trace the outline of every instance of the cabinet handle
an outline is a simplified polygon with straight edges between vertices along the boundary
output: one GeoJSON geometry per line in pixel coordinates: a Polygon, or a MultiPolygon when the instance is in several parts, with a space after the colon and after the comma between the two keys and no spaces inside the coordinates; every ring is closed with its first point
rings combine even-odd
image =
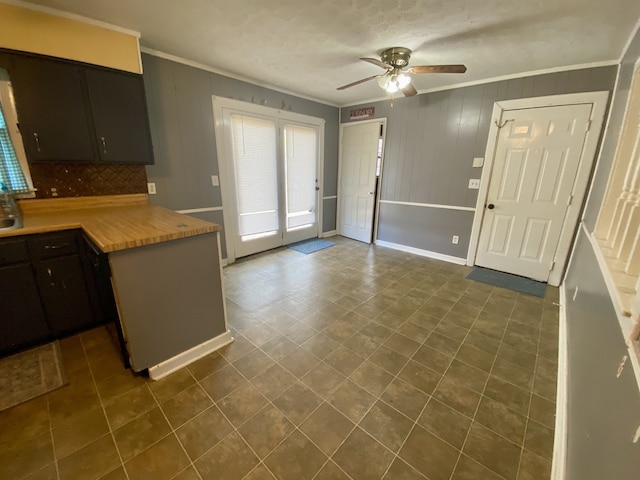
{"type": "Polygon", "coordinates": [[[104,135],[101,139],[103,149],[103,153],[106,154],[107,154],[106,141],[104,135]]]}
{"type": "Polygon", "coordinates": [[[33,136],[34,136],[36,147],[37,152],[41,152],[40,142],[39,140],[39,136],[37,132],[34,132],[33,136]]]}
{"type": "Polygon", "coordinates": [[[55,286],[56,285],[54,280],[53,277],[51,268],[47,268],[47,272],[50,279],[51,286],[55,286]]]}
{"type": "Polygon", "coordinates": [[[65,248],[69,246],[68,242],[63,244],[55,245],[45,245],[44,249],[47,250],[52,250],[65,248]]]}

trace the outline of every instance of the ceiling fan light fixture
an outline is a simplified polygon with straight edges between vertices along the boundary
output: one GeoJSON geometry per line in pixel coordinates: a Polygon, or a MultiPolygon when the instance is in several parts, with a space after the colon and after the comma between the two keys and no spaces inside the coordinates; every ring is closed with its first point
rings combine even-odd
{"type": "Polygon", "coordinates": [[[411,81],[411,80],[410,76],[404,73],[400,73],[396,78],[397,83],[399,88],[402,89],[408,86],[411,81]]]}
{"type": "Polygon", "coordinates": [[[386,74],[378,78],[378,83],[380,87],[388,93],[395,93],[409,85],[411,80],[410,76],[402,72],[398,74],[394,73],[386,74]]]}

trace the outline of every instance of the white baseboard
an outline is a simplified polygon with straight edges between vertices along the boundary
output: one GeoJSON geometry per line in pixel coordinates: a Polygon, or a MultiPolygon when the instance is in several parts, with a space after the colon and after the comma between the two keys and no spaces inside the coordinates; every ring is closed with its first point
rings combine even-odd
{"type": "Polygon", "coordinates": [[[461,265],[466,265],[466,258],[462,258],[416,248],[377,239],[375,242],[376,245],[422,256],[461,265]]]}
{"type": "Polygon", "coordinates": [[[336,229],[332,231],[322,232],[322,238],[331,237],[331,236],[335,236],[338,234],[336,229]]]}
{"type": "Polygon", "coordinates": [[[231,331],[227,331],[190,349],[175,356],[148,369],[150,378],[154,380],[158,380],[223,347],[234,341],[231,331]]]}
{"type": "Polygon", "coordinates": [[[228,260],[227,258],[223,258],[222,260],[221,258],[221,266],[224,267],[228,266],[229,265],[228,260]]]}
{"type": "Polygon", "coordinates": [[[556,412],[551,480],[564,480],[566,476],[567,438],[567,407],[568,374],[567,327],[567,316],[566,314],[567,298],[565,286],[563,283],[559,290],[560,295],[559,318],[558,363],[556,408],[556,412]]]}

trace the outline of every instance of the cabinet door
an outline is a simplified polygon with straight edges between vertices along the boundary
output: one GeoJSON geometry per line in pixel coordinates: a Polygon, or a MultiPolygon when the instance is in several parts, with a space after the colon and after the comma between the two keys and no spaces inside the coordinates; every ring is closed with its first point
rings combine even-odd
{"type": "Polygon", "coordinates": [[[139,75],[96,69],[87,69],[85,72],[100,161],[112,163],[125,163],[154,164],[143,80],[139,75]]]}
{"type": "Polygon", "coordinates": [[[10,266],[0,267],[0,303],[2,310],[0,317],[0,354],[10,353],[24,347],[36,344],[50,337],[51,332],[45,318],[34,276],[30,264],[24,263],[10,266]]]}
{"type": "Polygon", "coordinates": [[[94,324],[94,319],[79,254],[39,261],[36,265],[36,275],[46,315],[56,335],[74,331],[94,324]]]}
{"type": "Polygon", "coordinates": [[[21,134],[29,161],[92,161],[94,157],[94,146],[90,126],[90,115],[85,107],[81,70],[77,65],[40,58],[14,55],[10,75],[15,97],[21,134]]]}

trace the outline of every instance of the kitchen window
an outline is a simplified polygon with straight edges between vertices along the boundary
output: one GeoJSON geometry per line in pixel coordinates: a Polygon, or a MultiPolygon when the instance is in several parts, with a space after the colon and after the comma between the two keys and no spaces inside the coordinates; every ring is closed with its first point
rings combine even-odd
{"type": "Polygon", "coordinates": [[[18,128],[18,121],[8,72],[0,68],[0,182],[4,183],[9,191],[20,192],[22,197],[35,196],[22,141],[18,128]]]}

